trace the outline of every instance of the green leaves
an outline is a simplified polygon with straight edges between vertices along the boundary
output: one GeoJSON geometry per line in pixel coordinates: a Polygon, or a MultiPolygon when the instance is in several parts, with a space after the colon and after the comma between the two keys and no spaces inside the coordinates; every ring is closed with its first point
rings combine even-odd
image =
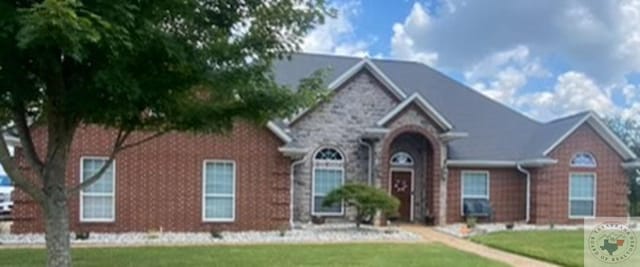
{"type": "Polygon", "coordinates": [[[81,61],[87,56],[86,45],[92,43],[96,43],[100,41],[102,37],[99,28],[105,27],[108,28],[109,24],[98,16],[86,10],[82,10],[82,5],[79,1],[73,0],[46,0],[40,3],[35,4],[30,8],[20,9],[20,16],[19,23],[21,28],[17,35],[18,47],[27,50],[31,49],[54,48],[63,51],[64,55],[73,57],[76,60],[81,61]]]}
{"type": "MultiPolygon", "coordinates": [[[[314,74],[302,82],[299,91],[276,84],[271,73],[271,62],[277,58],[282,58],[298,48],[303,36],[331,12],[324,7],[324,1],[282,0],[275,1],[189,0],[182,1],[168,0],[49,0],[39,1],[19,0],[0,4],[0,99],[3,107],[22,106],[34,113],[29,116],[45,120],[52,116],[69,121],[69,125],[87,123],[131,130],[178,130],[218,132],[230,129],[235,119],[246,119],[260,123],[278,117],[285,117],[322,98],[322,75],[314,74]]],[[[2,114],[12,113],[9,109],[0,108],[2,114]]]]}
{"type": "Polygon", "coordinates": [[[343,202],[348,206],[356,207],[357,213],[356,222],[358,226],[361,220],[366,217],[373,217],[378,210],[387,216],[392,216],[396,214],[400,205],[400,201],[381,189],[366,185],[357,183],[349,183],[330,192],[325,198],[323,205],[328,207],[343,202]]]}

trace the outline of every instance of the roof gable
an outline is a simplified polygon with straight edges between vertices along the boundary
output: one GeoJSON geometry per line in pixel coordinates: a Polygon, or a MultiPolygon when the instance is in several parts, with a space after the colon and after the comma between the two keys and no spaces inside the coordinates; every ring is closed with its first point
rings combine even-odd
{"type": "Polygon", "coordinates": [[[557,139],[543,151],[543,156],[546,156],[550,153],[575,132],[578,128],[586,123],[590,125],[599,136],[621,156],[624,160],[632,160],[637,158],[637,155],[626,146],[604,123],[594,112],[587,112],[567,131],[559,138],[557,139]]]}
{"type": "MultiPolygon", "coordinates": [[[[329,91],[334,91],[346,84],[350,79],[365,69],[367,71],[385,87],[393,96],[399,100],[403,100],[407,97],[406,93],[403,91],[376,66],[377,65],[367,58],[364,58],[340,75],[327,85],[329,91]]],[[[293,116],[288,123],[289,126],[297,121],[310,111],[313,107],[320,103],[316,103],[315,105],[302,110],[297,114],[293,116]]]]}
{"type": "Polygon", "coordinates": [[[431,104],[418,94],[414,93],[409,97],[399,104],[376,123],[378,127],[379,126],[384,126],[403,111],[409,107],[413,104],[415,104],[424,112],[440,127],[445,131],[453,129],[453,125],[442,116],[431,104]]]}

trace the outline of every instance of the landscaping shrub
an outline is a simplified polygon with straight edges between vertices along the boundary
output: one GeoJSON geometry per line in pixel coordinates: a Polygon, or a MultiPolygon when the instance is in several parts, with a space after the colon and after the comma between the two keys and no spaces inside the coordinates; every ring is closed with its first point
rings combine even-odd
{"type": "Polygon", "coordinates": [[[377,211],[381,211],[386,216],[396,216],[400,204],[399,200],[380,189],[367,185],[356,183],[349,183],[330,192],[325,198],[323,205],[327,207],[337,204],[343,203],[349,207],[354,207],[356,210],[356,227],[359,228],[362,221],[369,217],[374,217],[377,211]]]}
{"type": "Polygon", "coordinates": [[[469,229],[474,229],[477,224],[477,218],[472,216],[466,218],[466,224],[469,229]]]}
{"type": "Polygon", "coordinates": [[[86,231],[79,231],[75,233],[75,239],[78,240],[85,240],[89,239],[90,235],[90,232],[86,231]]]}

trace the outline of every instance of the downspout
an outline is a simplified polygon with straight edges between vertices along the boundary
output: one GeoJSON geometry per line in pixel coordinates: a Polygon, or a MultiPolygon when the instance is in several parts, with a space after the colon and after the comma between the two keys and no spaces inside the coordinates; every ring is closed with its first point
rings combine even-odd
{"type": "Polygon", "coordinates": [[[373,157],[373,150],[372,145],[367,142],[366,142],[361,138],[357,141],[361,144],[367,147],[368,149],[369,154],[368,159],[368,171],[367,184],[370,186],[374,185],[373,184],[372,172],[373,166],[372,167],[373,157]]]}
{"type": "Polygon", "coordinates": [[[292,230],[294,226],[294,193],[295,181],[294,183],[295,177],[295,167],[303,163],[307,160],[307,156],[305,155],[301,160],[295,161],[291,163],[290,172],[290,215],[289,224],[291,228],[292,230]]]}
{"type": "Polygon", "coordinates": [[[526,175],[526,215],[525,222],[528,223],[530,222],[530,206],[531,198],[530,194],[531,180],[531,175],[529,171],[525,169],[521,166],[521,162],[517,162],[516,165],[517,169],[521,172],[526,175]]]}

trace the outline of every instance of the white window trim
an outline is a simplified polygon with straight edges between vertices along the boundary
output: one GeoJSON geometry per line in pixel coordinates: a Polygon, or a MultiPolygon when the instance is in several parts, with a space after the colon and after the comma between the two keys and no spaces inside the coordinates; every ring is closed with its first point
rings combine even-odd
{"type": "MultiPolygon", "coordinates": [[[[116,212],[116,183],[117,179],[116,166],[116,160],[114,159],[111,164],[113,170],[113,174],[112,193],[85,193],[83,189],[79,190],[80,198],[79,208],[80,218],[80,222],[101,223],[110,223],[115,222],[116,212]],[[85,218],[83,210],[84,203],[84,195],[96,197],[101,197],[108,196],[112,197],[112,202],[113,218],[85,218]]],[[[80,183],[84,182],[84,166],[83,164],[84,160],[103,160],[108,161],[109,157],[90,156],[80,157],[80,183]]]]}
{"type": "Polygon", "coordinates": [[[596,218],[597,210],[596,212],[597,202],[597,172],[570,172],[568,182],[568,219],[592,219],[596,218]],[[571,197],[571,180],[573,175],[592,175],[594,180],[593,187],[593,197],[589,198],[580,197],[574,198],[571,197]],[[593,215],[589,216],[573,215],[571,213],[571,200],[586,200],[593,201],[593,215]]]}
{"type": "Polygon", "coordinates": [[[341,176],[341,185],[345,185],[345,171],[344,164],[346,161],[345,154],[337,148],[333,147],[319,147],[313,155],[311,160],[312,168],[311,208],[311,216],[343,216],[345,212],[344,203],[340,205],[341,209],[340,212],[315,212],[315,197],[318,196],[324,196],[315,194],[316,178],[316,169],[327,170],[340,170],[342,175],[341,176]],[[321,160],[315,159],[317,153],[327,148],[336,150],[341,156],[343,160],[321,160]],[[323,164],[330,163],[334,163],[327,167],[316,167],[317,163],[323,164]],[[334,164],[340,164],[340,167],[335,167],[334,164]]]}
{"type": "Polygon", "coordinates": [[[464,216],[464,201],[465,197],[472,198],[481,199],[485,199],[490,200],[490,172],[486,170],[466,170],[461,172],[460,177],[460,184],[461,188],[460,195],[460,214],[464,216]],[[485,174],[487,178],[487,192],[486,196],[484,195],[465,195],[464,192],[464,178],[466,174],[479,174],[477,173],[485,174]]]}
{"type": "Polygon", "coordinates": [[[236,193],[236,180],[237,176],[236,171],[236,162],[233,160],[222,160],[213,159],[209,160],[204,160],[202,170],[202,222],[234,222],[236,217],[236,193]],[[229,194],[209,193],[208,195],[206,192],[206,168],[208,163],[231,163],[233,167],[233,173],[232,190],[233,194],[231,196],[233,200],[232,203],[232,218],[206,218],[206,197],[229,197],[229,194]]]}
{"type": "Polygon", "coordinates": [[[589,152],[576,152],[578,153],[574,153],[570,160],[570,167],[579,168],[596,168],[598,164],[597,161],[596,157],[591,153],[589,152]],[[573,164],[573,162],[577,155],[579,155],[580,154],[586,154],[590,156],[593,160],[594,161],[594,165],[581,165],[573,164]]]}

